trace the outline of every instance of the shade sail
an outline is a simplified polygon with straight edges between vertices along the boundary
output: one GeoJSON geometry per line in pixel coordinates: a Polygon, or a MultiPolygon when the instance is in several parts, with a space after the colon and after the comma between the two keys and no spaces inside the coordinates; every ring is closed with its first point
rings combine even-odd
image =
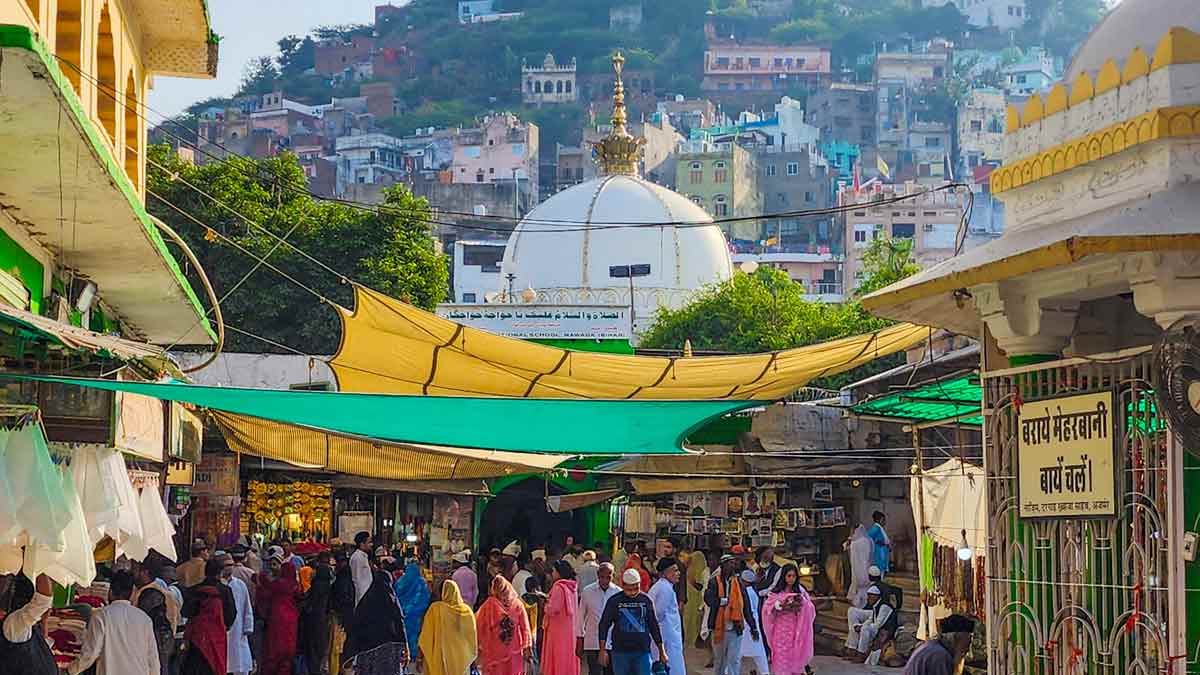
{"type": "Polygon", "coordinates": [[[978,426],[982,424],[981,406],[982,402],[981,386],[977,377],[965,376],[950,380],[936,382],[910,390],[889,394],[852,406],[851,411],[856,414],[895,419],[899,423],[934,423],[943,421],[978,426]]]}
{"type": "Polygon", "coordinates": [[[239,453],[279,460],[303,467],[312,467],[360,477],[406,481],[481,479],[548,470],[567,460],[569,456],[510,452],[411,444],[386,443],[230,413],[214,412],[214,416],[230,448],[239,453]]]}
{"type": "Polygon", "coordinates": [[[552,495],[546,497],[546,507],[549,512],[560,513],[597,504],[608,500],[620,494],[620,490],[616,489],[601,490],[563,495],[552,495]]]}
{"type": "Polygon", "coordinates": [[[139,394],[166,400],[185,402],[206,408],[385,441],[524,452],[582,455],[593,454],[608,455],[681,453],[683,438],[710,419],[754,405],[747,401],[661,401],[532,399],[417,396],[314,391],[253,389],[42,376],[4,375],[8,379],[44,381],[139,394]]]}
{"type": "Polygon", "coordinates": [[[707,399],[770,400],[786,396],[815,378],[840,373],[878,358],[916,346],[928,337],[928,329],[905,323],[872,333],[779,352],[737,356],[670,358],[620,355],[566,350],[501,336],[461,325],[362,287],[356,287],[356,310],[339,310],[343,323],[342,345],[330,364],[343,392],[551,398],[688,400],[707,399]]]}

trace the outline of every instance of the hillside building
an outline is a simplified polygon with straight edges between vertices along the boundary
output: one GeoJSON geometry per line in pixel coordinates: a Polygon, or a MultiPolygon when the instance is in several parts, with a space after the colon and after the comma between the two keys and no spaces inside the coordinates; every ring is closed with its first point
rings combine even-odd
{"type": "Polygon", "coordinates": [[[523,16],[523,12],[505,12],[495,9],[495,0],[460,0],[457,4],[458,10],[458,20],[460,24],[468,24],[485,23],[517,19],[523,16]]]}
{"type": "Polygon", "coordinates": [[[949,45],[941,41],[935,41],[923,46],[920,51],[904,52],[883,52],[876,55],[874,67],[874,78],[877,82],[888,81],[899,81],[911,88],[920,88],[935,84],[945,78],[950,71],[952,51],[949,45]]]}
{"type": "Polygon", "coordinates": [[[337,166],[337,189],[339,194],[344,194],[351,184],[387,186],[399,182],[403,178],[405,166],[400,139],[380,133],[346,136],[336,139],[335,161],[337,166]]]}
{"type": "Polygon", "coordinates": [[[352,70],[356,64],[365,63],[370,63],[372,54],[375,48],[375,39],[369,35],[358,34],[351,36],[348,40],[336,39],[318,41],[314,46],[314,67],[316,74],[325,77],[331,77],[343,75],[347,70],[352,70]]]}
{"type": "Polygon", "coordinates": [[[1006,108],[1005,98],[1002,91],[987,87],[978,87],[970,90],[958,110],[957,122],[958,144],[958,165],[966,170],[971,170],[985,164],[998,164],[1001,159],[1006,108]]]}
{"type": "Polygon", "coordinates": [[[927,7],[954,6],[964,15],[971,26],[982,28],[994,28],[1004,32],[1022,27],[1027,17],[1026,0],[922,0],[922,6],[927,7]]]}
{"type": "Polygon", "coordinates": [[[829,79],[831,68],[831,53],[828,48],[815,45],[758,45],[740,44],[711,39],[704,55],[704,77],[700,86],[704,91],[747,92],[780,91],[798,88],[814,90],[829,79]]]}
{"type": "Polygon", "coordinates": [[[1048,88],[1056,81],[1059,71],[1053,58],[1043,51],[1036,51],[1031,53],[1023,60],[1005,67],[1003,73],[1008,94],[1012,96],[1028,96],[1048,88]]]}
{"type": "Polygon", "coordinates": [[[522,64],[522,98],[524,103],[540,106],[544,104],[574,103],[579,99],[576,83],[577,62],[573,57],[569,63],[558,64],[552,54],[547,53],[541,65],[532,66],[525,63],[522,64]]]}
{"type": "Polygon", "coordinates": [[[822,143],[841,142],[865,148],[873,147],[876,142],[876,90],[874,85],[868,84],[832,83],[812,93],[807,102],[807,121],[818,128],[822,143]]]}
{"type": "Polygon", "coordinates": [[[539,141],[538,126],[530,122],[524,122],[511,113],[505,112],[483,116],[480,127],[462,130],[454,138],[452,168],[452,183],[483,183],[506,182],[524,184],[527,194],[537,195],[539,182],[538,163],[539,141]]]}
{"type": "Polygon", "coordinates": [[[682,95],[677,95],[672,99],[657,102],[656,112],[666,116],[671,125],[686,136],[693,129],[723,125],[718,108],[710,99],[687,99],[682,95]]]}
{"type": "MultiPolygon", "coordinates": [[[[679,155],[676,166],[676,186],[681,193],[716,219],[759,215],[763,213],[755,158],[751,152],[736,144],[730,144],[723,149],[714,149],[704,152],[687,152],[679,155]]],[[[763,238],[762,224],[757,221],[744,221],[720,226],[736,250],[756,250],[763,238]]]]}
{"type": "Polygon", "coordinates": [[[886,205],[864,207],[845,214],[845,250],[844,279],[849,286],[856,286],[863,278],[862,254],[873,240],[883,238],[913,240],[912,259],[924,269],[953,256],[965,204],[965,197],[952,190],[929,192],[926,186],[910,182],[901,184],[887,184],[855,191],[852,186],[839,190],[839,203],[856,204],[899,196],[917,194],[913,199],[886,205]]]}

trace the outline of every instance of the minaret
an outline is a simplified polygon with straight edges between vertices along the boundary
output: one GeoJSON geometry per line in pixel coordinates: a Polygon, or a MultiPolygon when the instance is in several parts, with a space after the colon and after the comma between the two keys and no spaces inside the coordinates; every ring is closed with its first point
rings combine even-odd
{"type": "Polygon", "coordinates": [[[600,166],[602,174],[609,175],[619,174],[636,176],[642,156],[645,139],[633,137],[628,131],[623,81],[621,76],[625,59],[619,51],[611,57],[615,73],[614,94],[614,106],[611,120],[613,129],[608,136],[593,144],[593,157],[600,166]]]}

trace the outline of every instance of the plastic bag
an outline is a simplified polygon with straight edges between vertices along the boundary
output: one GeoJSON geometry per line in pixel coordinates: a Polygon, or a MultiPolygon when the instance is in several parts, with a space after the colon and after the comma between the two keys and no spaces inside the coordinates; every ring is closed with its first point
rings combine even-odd
{"type": "Polygon", "coordinates": [[[12,542],[23,531],[18,518],[13,489],[7,477],[8,473],[6,463],[3,458],[9,433],[7,429],[0,429],[0,542],[12,542]]]}
{"type": "Polygon", "coordinates": [[[63,492],[61,474],[52,461],[40,424],[29,423],[20,429],[9,433],[4,457],[14,503],[22,529],[27,533],[34,544],[39,544],[60,553],[65,547],[63,531],[71,520],[70,507],[63,492]]]}
{"type": "Polygon", "coordinates": [[[60,488],[65,499],[70,506],[70,519],[63,532],[65,545],[63,551],[54,551],[36,542],[25,548],[25,574],[35,576],[42,572],[61,585],[68,586],[72,584],[89,585],[94,581],[96,574],[92,543],[87,528],[86,520],[80,500],[75,490],[73,477],[60,472],[60,488]]]}
{"type": "Polygon", "coordinates": [[[143,560],[148,551],[144,545],[144,534],[139,510],[137,493],[133,486],[122,457],[119,452],[114,452],[104,460],[113,478],[120,503],[117,524],[117,531],[108,533],[116,541],[118,558],[123,552],[130,558],[136,560],[143,560]]]}
{"type": "Polygon", "coordinates": [[[77,451],[71,465],[72,478],[86,518],[89,535],[93,544],[98,543],[106,534],[117,534],[120,503],[120,497],[113,473],[113,464],[108,456],[119,453],[109,448],[96,449],[84,448],[77,451]]]}
{"type": "Polygon", "coordinates": [[[173,538],[175,533],[175,529],[163,505],[161,497],[156,489],[148,487],[142,489],[139,501],[139,510],[144,531],[144,540],[145,546],[158,552],[172,561],[176,561],[176,550],[173,538]]]}

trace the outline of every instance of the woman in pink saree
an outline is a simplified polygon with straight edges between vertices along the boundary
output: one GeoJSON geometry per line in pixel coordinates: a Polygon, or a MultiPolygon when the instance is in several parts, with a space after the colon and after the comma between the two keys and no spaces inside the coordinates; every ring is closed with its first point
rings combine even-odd
{"type": "Polygon", "coordinates": [[[771,651],[770,661],[772,675],[800,675],[806,672],[814,653],[813,632],[816,610],[807,592],[799,581],[799,572],[795,565],[789,564],[782,569],[778,581],[768,594],[762,609],[763,634],[771,651]]]}

